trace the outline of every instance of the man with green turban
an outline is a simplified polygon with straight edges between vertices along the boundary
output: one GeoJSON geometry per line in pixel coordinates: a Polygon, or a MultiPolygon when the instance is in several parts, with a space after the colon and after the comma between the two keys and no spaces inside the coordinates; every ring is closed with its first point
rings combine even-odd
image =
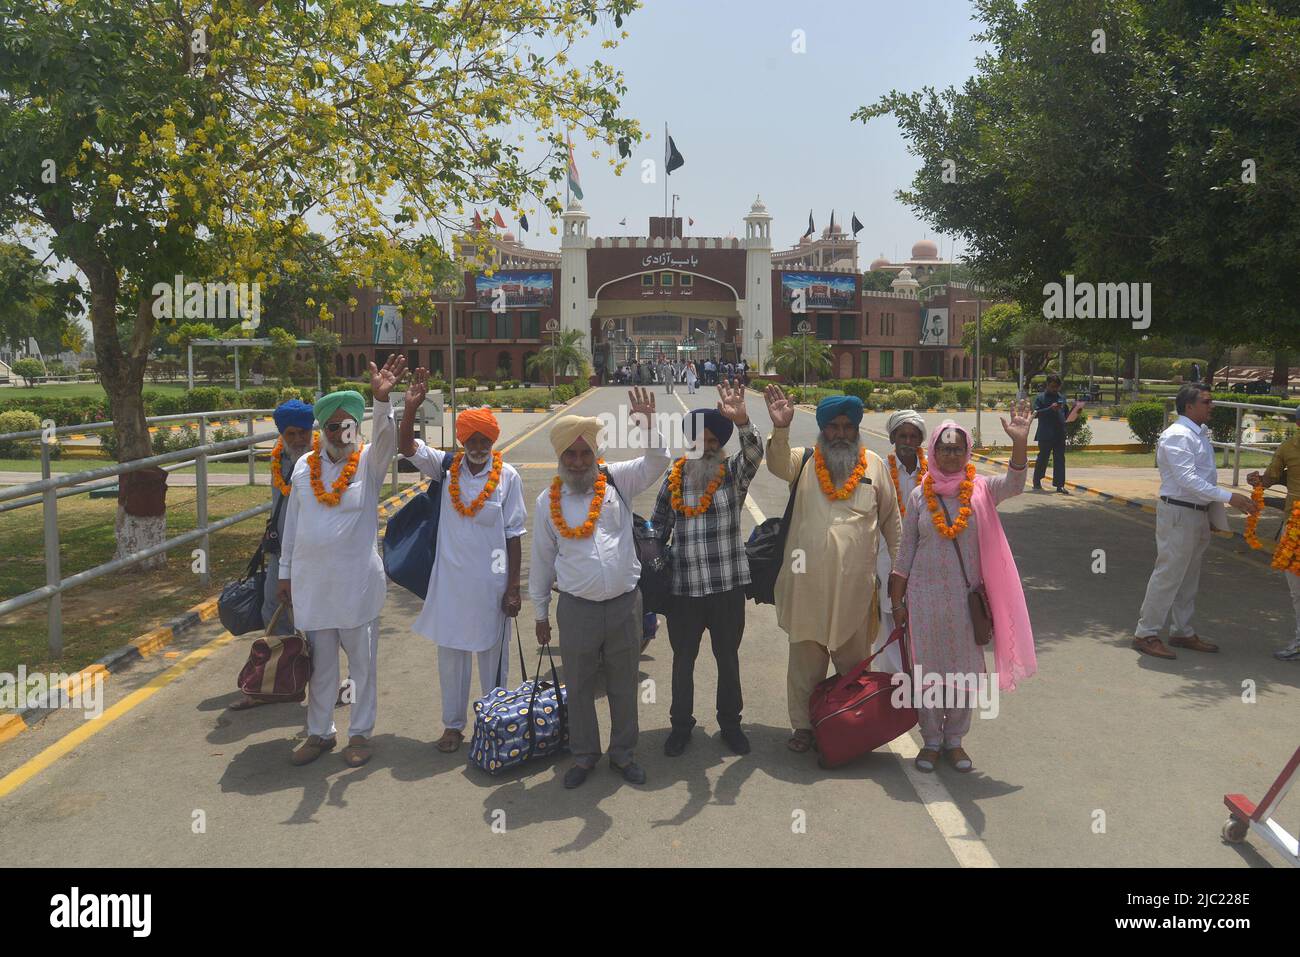
{"type": "Polygon", "coordinates": [[[312,669],[308,711],[308,739],[293,754],[293,764],[307,764],[336,746],[333,710],[339,682],[339,647],[347,652],[352,690],[349,743],[342,755],[349,766],[360,767],[372,757],[369,742],[377,716],[377,644],[380,614],[386,595],[386,578],[377,549],[379,496],[398,441],[388,394],[407,369],[405,356],[391,356],[380,370],[370,362],[373,409],[371,442],[362,442],[361,425],[365,412],[365,399],[353,390],[325,394],[314,403],[314,414],[322,429],[311,450],[295,466],[279,565],[279,598],[292,604],[295,627],[304,632],[311,646],[312,669]]]}

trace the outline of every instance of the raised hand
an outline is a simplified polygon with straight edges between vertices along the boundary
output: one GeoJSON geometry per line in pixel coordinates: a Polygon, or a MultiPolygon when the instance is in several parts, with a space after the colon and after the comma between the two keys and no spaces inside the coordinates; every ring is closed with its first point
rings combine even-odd
{"type": "Polygon", "coordinates": [[[628,393],[630,411],[629,416],[633,418],[639,414],[645,416],[647,428],[652,422],[655,411],[655,402],[653,394],[649,389],[642,387],[636,387],[628,393]]]}
{"type": "Polygon", "coordinates": [[[766,389],[764,395],[765,403],[775,428],[788,428],[794,417],[795,409],[794,405],[777,384],[769,384],[766,389]]]}
{"type": "Polygon", "coordinates": [[[408,415],[413,415],[418,411],[428,392],[428,381],[429,373],[427,369],[419,368],[412,372],[412,377],[405,394],[405,410],[408,415]]]}
{"type": "Polygon", "coordinates": [[[1004,430],[1015,446],[1021,448],[1027,445],[1030,426],[1033,420],[1033,416],[1029,402],[1026,398],[1012,405],[1010,422],[1004,417],[999,417],[1004,430]]]}
{"type": "Polygon", "coordinates": [[[389,355],[382,369],[378,369],[373,361],[368,364],[371,375],[371,386],[374,399],[380,401],[387,401],[392,388],[399,382],[405,373],[407,366],[407,361],[405,355],[389,355]]]}
{"type": "Polygon", "coordinates": [[[718,387],[720,400],[717,405],[717,411],[738,426],[744,426],[748,424],[749,420],[745,403],[745,390],[743,386],[721,382],[718,387]]]}

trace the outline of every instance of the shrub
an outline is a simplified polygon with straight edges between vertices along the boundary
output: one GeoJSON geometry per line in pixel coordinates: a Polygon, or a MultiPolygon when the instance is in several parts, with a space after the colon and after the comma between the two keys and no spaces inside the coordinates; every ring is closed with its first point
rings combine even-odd
{"type": "Polygon", "coordinates": [[[570,401],[575,397],[576,393],[572,385],[568,384],[563,384],[557,386],[554,390],[555,400],[560,403],[564,403],[570,401]]]}
{"type": "Polygon", "coordinates": [[[211,443],[230,441],[247,437],[246,431],[233,426],[219,426],[209,433],[208,440],[211,443]]]}
{"type": "Polygon", "coordinates": [[[1152,379],[1168,379],[1172,377],[1174,360],[1162,357],[1152,357],[1140,359],[1140,372],[1143,378],[1152,379]]]}
{"type": "Polygon", "coordinates": [[[926,387],[935,388],[941,388],[943,384],[942,378],[938,376],[918,376],[916,377],[911,377],[909,381],[914,388],[922,388],[926,387]]]}
{"type": "MultiPolygon", "coordinates": [[[[269,405],[273,407],[294,399],[310,404],[314,402],[315,398],[314,389],[294,386],[282,388],[277,391],[269,405]]],[[[337,391],[337,387],[332,387],[326,391],[337,391]]]]}
{"type": "Polygon", "coordinates": [[[963,408],[970,408],[974,394],[974,389],[968,385],[958,385],[954,390],[957,404],[963,408]]]}
{"type": "MultiPolygon", "coordinates": [[[[238,407],[259,409],[272,408],[279,404],[278,399],[279,390],[274,387],[264,386],[244,390],[239,395],[238,407]]],[[[297,397],[299,389],[295,387],[291,390],[296,394],[292,397],[297,397]]]]}
{"type": "MultiPolygon", "coordinates": [[[[42,428],[42,421],[34,412],[16,409],[0,413],[0,434],[38,430],[42,428]]],[[[23,459],[39,456],[40,438],[30,439],[0,441],[0,457],[23,459]]],[[[52,455],[59,446],[54,442],[51,449],[52,455]]]]}
{"type": "Polygon", "coordinates": [[[149,414],[156,416],[174,415],[181,414],[187,411],[185,407],[185,399],[183,395],[160,395],[153,401],[152,410],[149,414]]]}
{"type": "Polygon", "coordinates": [[[922,407],[927,409],[937,407],[942,401],[943,393],[942,389],[935,387],[926,387],[920,390],[922,407]]]}
{"type": "Polygon", "coordinates": [[[500,395],[494,396],[488,399],[487,404],[496,408],[507,407],[530,408],[544,408],[550,403],[550,394],[545,390],[524,390],[511,397],[507,397],[500,395]]]}
{"type": "Polygon", "coordinates": [[[855,396],[865,403],[871,397],[875,384],[869,379],[846,379],[838,383],[836,387],[841,388],[846,395],[855,396]]]}
{"type": "Polygon", "coordinates": [[[373,389],[369,382],[344,381],[330,389],[330,392],[349,391],[356,391],[361,394],[368,404],[373,400],[373,389]]]}
{"type": "Polygon", "coordinates": [[[469,376],[468,378],[457,378],[455,381],[455,387],[458,389],[466,389],[473,390],[477,389],[478,384],[478,380],[469,376]]]}
{"type": "Polygon", "coordinates": [[[211,386],[204,386],[189,390],[184,394],[185,406],[184,412],[206,412],[219,410],[222,406],[222,391],[219,387],[211,386]]]}
{"type": "Polygon", "coordinates": [[[922,397],[913,389],[901,388],[903,389],[896,389],[890,394],[891,407],[897,409],[919,408],[922,397]]]}
{"type": "Polygon", "coordinates": [[[1142,402],[1129,406],[1127,416],[1131,432],[1146,449],[1153,449],[1163,428],[1165,411],[1162,403],[1142,402]]]}
{"type": "Polygon", "coordinates": [[[1092,434],[1090,427],[1086,426],[1087,416],[1086,411],[1080,411],[1076,419],[1072,422],[1066,422],[1066,445],[1070,448],[1084,448],[1091,444],[1092,434]]]}
{"type": "Polygon", "coordinates": [[[44,365],[36,358],[24,358],[16,361],[11,365],[11,369],[14,374],[23,378],[29,387],[35,385],[33,380],[45,374],[44,365]]]}

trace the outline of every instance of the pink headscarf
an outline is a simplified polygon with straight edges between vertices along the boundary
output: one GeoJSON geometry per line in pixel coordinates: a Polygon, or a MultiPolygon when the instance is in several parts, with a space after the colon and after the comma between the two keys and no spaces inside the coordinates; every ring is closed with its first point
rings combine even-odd
{"type": "MultiPolygon", "coordinates": [[[[975,475],[971,504],[976,522],[981,569],[993,617],[995,667],[1000,691],[1014,691],[1018,681],[1032,676],[1037,670],[1032,632],[1020,577],[993,500],[983,476],[975,475]]],[[[932,433],[929,440],[929,478],[937,495],[957,496],[961,482],[965,481],[965,465],[970,461],[973,445],[970,433],[952,420],[945,420],[932,433]],[[942,436],[950,428],[964,436],[966,455],[962,470],[950,475],[939,470],[936,449],[942,436]]]]}

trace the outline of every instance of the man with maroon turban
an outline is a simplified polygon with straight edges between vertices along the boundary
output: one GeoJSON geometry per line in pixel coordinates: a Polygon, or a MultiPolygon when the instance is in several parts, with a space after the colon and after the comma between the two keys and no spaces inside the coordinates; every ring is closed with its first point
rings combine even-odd
{"type": "Polygon", "coordinates": [[[435,558],[424,606],[412,630],[437,644],[444,731],[436,746],[444,753],[455,752],[464,740],[473,658],[476,654],[482,694],[506,685],[508,670],[508,620],[520,612],[521,537],[525,531],[527,515],[519,473],[492,449],[501,432],[494,414],[488,408],[463,410],[456,418],[456,437],[464,449],[456,451],[444,473],[444,453],[413,437],[415,418],[427,392],[428,371],[421,368],[414,373],[399,430],[399,452],[433,480],[441,480],[441,498],[435,558]]]}

